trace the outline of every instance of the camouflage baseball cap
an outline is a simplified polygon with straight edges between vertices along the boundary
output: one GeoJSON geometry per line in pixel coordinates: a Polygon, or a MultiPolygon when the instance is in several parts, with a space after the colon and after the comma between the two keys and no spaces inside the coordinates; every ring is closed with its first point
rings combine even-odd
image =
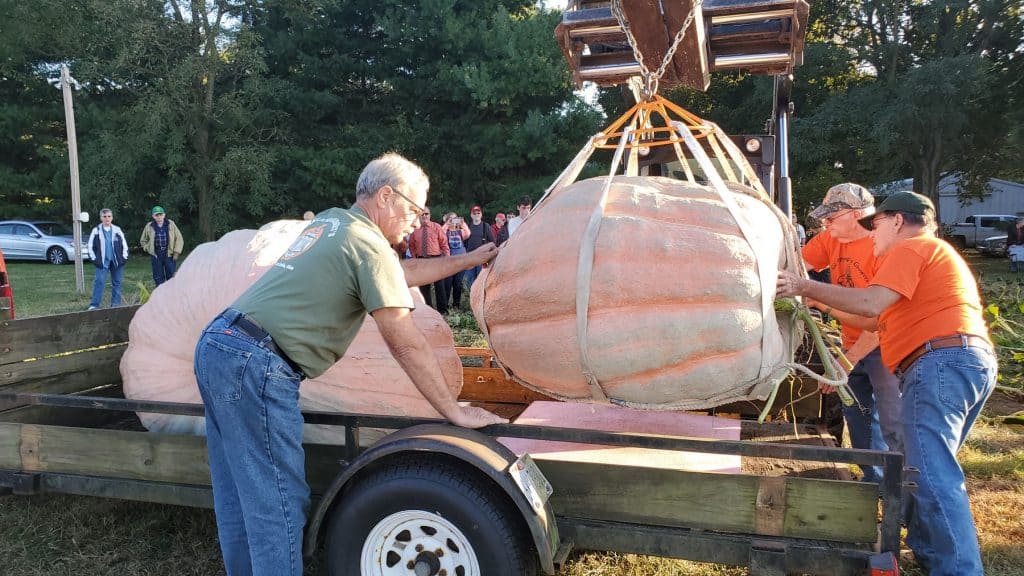
{"type": "Polygon", "coordinates": [[[834,186],[829,189],[822,204],[810,213],[810,217],[820,220],[826,218],[839,211],[846,209],[859,209],[864,210],[863,216],[874,214],[874,198],[866,188],[854,183],[843,183],[834,186]]]}

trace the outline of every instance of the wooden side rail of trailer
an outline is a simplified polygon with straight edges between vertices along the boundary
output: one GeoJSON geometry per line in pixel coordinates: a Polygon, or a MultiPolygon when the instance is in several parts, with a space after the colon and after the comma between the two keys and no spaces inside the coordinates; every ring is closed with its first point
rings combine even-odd
{"type": "MultiPolygon", "coordinates": [[[[454,467],[472,459],[474,445],[501,452],[494,438],[515,438],[741,456],[743,473],[731,474],[672,470],[626,465],[585,463],[538,457],[535,463],[554,490],[537,509],[530,510],[528,489],[520,493],[508,478],[515,454],[500,462],[482,482],[499,482],[510,499],[528,503],[519,507],[524,538],[534,543],[542,572],[552,573],[572,549],[607,550],[749,566],[753,574],[867,574],[872,562],[891,561],[899,548],[900,511],[903,491],[901,454],[832,447],[815,428],[801,424],[799,438],[789,423],[742,422],[742,441],[728,441],[511,424],[470,431],[422,418],[315,412],[303,413],[307,423],[345,427],[345,445],[306,445],[308,479],[320,505],[311,514],[307,537],[307,554],[323,544],[329,523],[349,485],[367,471],[399,461],[410,454],[434,453],[439,442],[449,448],[439,459],[454,467]],[[881,485],[839,479],[846,464],[884,466],[887,480],[881,485]],[[367,429],[398,430],[370,447],[359,439],[367,429]],[[786,463],[774,469],[762,464],[775,461],[786,463]]],[[[145,432],[134,415],[137,411],[202,416],[201,405],[124,400],[117,367],[133,309],[127,308],[0,323],[0,486],[18,494],[57,492],[195,506],[213,506],[204,437],[145,432]]],[[[462,349],[461,354],[483,358],[482,366],[465,367],[466,387],[461,398],[512,416],[543,396],[515,385],[487,362],[485,349],[462,349]]]]}

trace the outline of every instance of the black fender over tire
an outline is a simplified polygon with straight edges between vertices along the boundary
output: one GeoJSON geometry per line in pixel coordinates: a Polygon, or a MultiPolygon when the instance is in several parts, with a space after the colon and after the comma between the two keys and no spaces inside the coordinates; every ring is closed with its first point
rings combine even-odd
{"type": "MultiPolygon", "coordinates": [[[[425,519],[440,517],[453,525],[469,544],[482,573],[491,576],[531,576],[537,574],[537,559],[518,511],[509,501],[507,495],[476,472],[455,461],[435,455],[408,456],[385,463],[359,480],[349,488],[332,512],[326,537],[327,568],[329,576],[360,576],[364,544],[377,525],[394,514],[407,511],[422,515],[425,519]]],[[[463,572],[457,570],[447,576],[460,576],[463,572]]],[[[398,540],[411,537],[399,535],[398,540]]],[[[416,574],[410,567],[408,574],[416,574]]]]}

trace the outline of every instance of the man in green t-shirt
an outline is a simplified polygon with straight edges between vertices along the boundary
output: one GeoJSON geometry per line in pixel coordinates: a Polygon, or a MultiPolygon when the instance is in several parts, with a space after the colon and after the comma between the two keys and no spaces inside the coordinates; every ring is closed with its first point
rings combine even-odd
{"type": "Polygon", "coordinates": [[[387,154],[369,163],[358,178],[356,203],[349,209],[331,208],[315,216],[306,229],[271,269],[205,328],[195,351],[195,370],[206,411],[207,443],[220,542],[228,575],[302,576],[302,539],[310,493],[305,479],[302,440],[303,419],[298,405],[300,380],[319,376],[344,355],[367,315],[371,315],[398,363],[430,404],[452,423],[467,427],[479,427],[507,421],[482,409],[459,405],[451,394],[432,348],[412,320],[413,301],[408,287],[429,283],[492,260],[498,249],[489,243],[469,253],[445,258],[400,261],[392,247],[418,228],[430,181],[421,168],[397,154],[387,154]]]}

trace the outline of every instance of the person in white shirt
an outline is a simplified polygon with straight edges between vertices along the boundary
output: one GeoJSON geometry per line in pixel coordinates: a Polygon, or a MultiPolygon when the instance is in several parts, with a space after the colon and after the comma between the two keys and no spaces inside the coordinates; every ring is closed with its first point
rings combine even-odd
{"type": "Polygon", "coordinates": [[[498,245],[507,240],[509,236],[515,232],[530,212],[532,208],[532,200],[528,195],[524,195],[520,199],[517,206],[519,215],[508,220],[505,226],[499,232],[498,245]]]}
{"type": "Polygon", "coordinates": [[[100,212],[101,223],[92,230],[87,244],[90,257],[96,269],[92,296],[88,310],[93,310],[99,308],[101,303],[108,273],[111,279],[111,306],[116,307],[121,304],[121,287],[124,268],[128,258],[128,244],[122,230],[117,226],[113,224],[113,214],[109,208],[103,208],[100,212]]]}

